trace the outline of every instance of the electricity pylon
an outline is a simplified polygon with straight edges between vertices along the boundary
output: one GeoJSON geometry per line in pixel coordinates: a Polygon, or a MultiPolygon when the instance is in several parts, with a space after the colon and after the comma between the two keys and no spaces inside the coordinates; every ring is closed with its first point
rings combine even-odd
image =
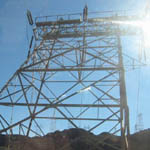
{"type": "Polygon", "coordinates": [[[140,114],[137,114],[137,117],[135,127],[135,132],[139,132],[143,130],[144,130],[143,118],[142,113],[138,113],[140,114]]]}
{"type": "Polygon", "coordinates": [[[28,17],[30,25],[34,25],[33,29],[33,35],[31,39],[30,48],[27,59],[4,86],[0,92],[0,105],[1,109],[0,118],[0,133],[12,134],[16,133],[28,136],[39,135],[37,136],[44,135],[48,132],[51,120],[57,120],[57,129],[65,129],[69,123],[73,128],[78,128],[81,121],[83,126],[89,126],[88,130],[97,133],[97,134],[103,131],[114,134],[121,135],[124,143],[122,149],[127,149],[126,136],[129,132],[129,125],[127,99],[126,93],[125,76],[122,52],[121,36],[128,35],[133,35],[137,34],[137,31],[130,30],[129,28],[122,28],[118,20],[124,20],[129,18],[122,16],[107,16],[96,18],[91,18],[87,16],[82,17],[82,14],[78,14],[44,17],[37,17],[34,24],[30,12],[28,12],[28,17]]]}

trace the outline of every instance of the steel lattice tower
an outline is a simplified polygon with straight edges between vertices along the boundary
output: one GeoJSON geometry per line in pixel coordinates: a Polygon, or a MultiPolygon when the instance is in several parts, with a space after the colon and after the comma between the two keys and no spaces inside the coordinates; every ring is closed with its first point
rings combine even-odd
{"type": "Polygon", "coordinates": [[[0,105],[1,109],[0,118],[0,133],[16,133],[28,136],[39,135],[43,135],[48,132],[51,125],[51,120],[57,120],[56,128],[59,129],[67,128],[68,123],[75,128],[83,127],[88,125],[90,131],[97,133],[108,132],[122,136],[123,141],[125,141],[126,136],[129,132],[128,109],[127,102],[122,51],[120,36],[134,34],[136,33],[127,29],[122,29],[117,23],[113,23],[114,20],[127,19],[126,17],[116,16],[108,16],[96,18],[90,18],[82,20],[82,14],[74,14],[72,15],[67,15],[47,17],[42,17],[36,18],[35,25],[33,28],[33,35],[31,41],[29,54],[26,60],[7,83],[0,91],[0,105]]]}

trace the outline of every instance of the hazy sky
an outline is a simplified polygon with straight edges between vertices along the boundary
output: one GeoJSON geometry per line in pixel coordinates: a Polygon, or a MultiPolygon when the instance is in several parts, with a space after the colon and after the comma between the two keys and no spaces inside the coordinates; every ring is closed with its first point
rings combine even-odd
{"type": "MultiPolygon", "coordinates": [[[[30,39],[31,35],[31,28],[28,24],[26,16],[26,10],[29,9],[32,13],[33,17],[47,15],[59,14],[72,13],[76,13],[81,12],[86,4],[88,5],[89,11],[99,11],[122,10],[130,10],[135,9],[138,13],[144,9],[146,5],[146,0],[125,0],[127,1],[119,0],[0,0],[0,89],[16,70],[24,61],[26,59],[28,48],[29,43],[28,38],[30,39]]],[[[149,68],[145,68],[147,69],[142,69],[139,76],[139,71],[136,71],[132,74],[128,73],[126,77],[127,81],[127,92],[131,115],[131,128],[133,133],[134,129],[136,114],[136,103],[137,99],[138,89],[140,89],[139,95],[140,103],[141,105],[139,109],[143,114],[144,127],[149,129],[150,124],[149,113],[150,113],[149,109],[150,103],[150,93],[148,89],[150,89],[150,80],[149,75],[150,77],[149,68]],[[132,81],[132,86],[130,85],[132,81]]],[[[131,48],[134,49],[134,46],[131,48]]]]}

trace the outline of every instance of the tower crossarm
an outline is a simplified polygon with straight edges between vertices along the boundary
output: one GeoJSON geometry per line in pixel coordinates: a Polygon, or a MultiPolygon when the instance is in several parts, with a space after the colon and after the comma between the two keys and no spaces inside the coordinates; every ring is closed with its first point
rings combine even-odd
{"type": "Polygon", "coordinates": [[[140,33],[141,32],[140,29],[136,24],[140,19],[141,21],[140,17],[134,16],[112,16],[110,17],[105,17],[89,18],[87,21],[87,22],[82,21],[82,19],[74,19],[66,20],[62,17],[58,20],[52,21],[47,20],[49,19],[45,19],[49,17],[44,17],[43,16],[42,21],[37,19],[35,25],[36,23],[36,27],[34,30],[35,36],[37,40],[39,40],[43,38],[46,40],[56,38],[75,38],[83,37],[83,35],[86,29],[86,37],[101,36],[116,35],[116,32],[120,32],[118,33],[122,36],[136,35],[140,33]],[[116,24],[120,25],[120,30],[118,31],[116,27],[116,24]],[[135,29],[136,27],[136,31],[135,29]]]}

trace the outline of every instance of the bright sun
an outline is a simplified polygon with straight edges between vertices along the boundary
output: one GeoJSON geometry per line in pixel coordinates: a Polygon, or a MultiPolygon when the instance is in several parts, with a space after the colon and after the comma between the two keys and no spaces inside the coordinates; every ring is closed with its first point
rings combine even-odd
{"type": "Polygon", "coordinates": [[[146,15],[144,16],[142,17],[144,18],[140,17],[139,16],[139,20],[125,21],[118,21],[114,23],[125,25],[127,25],[140,29],[142,31],[142,35],[143,35],[141,39],[142,45],[142,49],[144,49],[143,55],[147,56],[146,55],[147,53],[150,57],[150,15],[146,15]]]}

